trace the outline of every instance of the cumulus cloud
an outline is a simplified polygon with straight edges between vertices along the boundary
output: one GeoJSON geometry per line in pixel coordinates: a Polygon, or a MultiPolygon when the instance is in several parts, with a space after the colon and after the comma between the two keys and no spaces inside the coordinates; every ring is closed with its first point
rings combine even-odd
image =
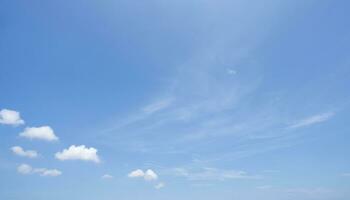
{"type": "Polygon", "coordinates": [[[145,174],[144,177],[144,179],[147,181],[151,181],[156,180],[158,179],[158,175],[153,171],[154,170],[148,169],[145,174]]]}
{"type": "Polygon", "coordinates": [[[18,146],[13,146],[11,149],[14,154],[25,157],[31,158],[35,158],[39,155],[38,154],[36,151],[32,150],[24,150],[22,147],[18,146]]]}
{"type": "Polygon", "coordinates": [[[105,179],[112,179],[113,177],[113,176],[109,174],[105,174],[100,178],[105,179]]]}
{"type": "Polygon", "coordinates": [[[19,112],[13,110],[3,109],[0,112],[0,124],[15,125],[20,125],[25,123],[24,120],[21,119],[20,114],[19,112]]]}
{"type": "Polygon", "coordinates": [[[65,149],[61,152],[57,152],[55,155],[56,159],[58,159],[62,161],[67,160],[76,160],[91,161],[97,163],[101,162],[100,161],[99,157],[97,154],[98,150],[92,147],[90,148],[84,146],[86,145],[82,145],[78,146],[73,145],[66,149],[65,149]]]}
{"type": "Polygon", "coordinates": [[[56,169],[37,168],[34,168],[27,164],[22,164],[17,167],[17,169],[18,173],[27,175],[32,174],[39,174],[41,176],[49,176],[53,177],[58,176],[62,174],[62,172],[56,169]]]}
{"type": "Polygon", "coordinates": [[[131,178],[144,177],[145,173],[142,171],[144,170],[138,169],[136,170],[135,170],[129,173],[128,176],[129,177],[131,178]]]}
{"type": "Polygon", "coordinates": [[[301,120],[287,127],[290,128],[298,128],[308,126],[315,124],[324,122],[328,120],[336,114],[332,112],[325,112],[327,113],[318,114],[301,120]]]}
{"type": "Polygon", "coordinates": [[[151,181],[156,180],[158,179],[158,175],[152,170],[150,169],[146,170],[146,172],[142,171],[144,170],[138,169],[133,171],[128,174],[128,177],[133,178],[142,178],[147,181],[151,181]]]}
{"type": "Polygon", "coordinates": [[[166,186],[165,185],[163,182],[158,183],[156,186],[155,184],[155,189],[160,189],[166,186]]]}
{"type": "Polygon", "coordinates": [[[20,134],[21,137],[25,137],[25,138],[42,140],[51,141],[57,141],[58,139],[58,138],[55,134],[52,128],[48,126],[43,126],[41,127],[28,127],[21,133],[20,134]]]}

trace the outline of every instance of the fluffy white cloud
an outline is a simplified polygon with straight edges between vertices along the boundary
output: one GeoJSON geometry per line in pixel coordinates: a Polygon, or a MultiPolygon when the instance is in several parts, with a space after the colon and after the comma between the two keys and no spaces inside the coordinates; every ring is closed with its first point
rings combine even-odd
{"type": "Polygon", "coordinates": [[[65,149],[61,152],[57,152],[55,155],[56,158],[63,161],[66,160],[76,160],[91,161],[97,163],[101,162],[97,154],[98,150],[92,147],[90,148],[85,147],[85,145],[83,145],[77,146],[73,145],[66,149],[65,149]]]}
{"type": "Polygon", "coordinates": [[[133,171],[128,174],[128,177],[133,178],[144,178],[144,180],[149,181],[157,180],[158,178],[158,176],[153,170],[149,169],[145,172],[143,170],[139,169],[133,171]]]}
{"type": "Polygon", "coordinates": [[[109,174],[105,174],[100,178],[105,179],[112,179],[113,177],[113,176],[109,174]]]}
{"type": "Polygon", "coordinates": [[[36,151],[32,150],[27,150],[27,151],[22,148],[23,147],[17,146],[15,146],[11,148],[12,152],[17,155],[30,158],[35,158],[39,155],[38,154],[36,151]]]}
{"type": "Polygon", "coordinates": [[[144,170],[138,169],[136,170],[135,170],[129,173],[128,176],[129,177],[131,178],[144,177],[145,173],[142,171],[144,170]]]}
{"type": "Polygon", "coordinates": [[[16,125],[20,125],[25,123],[24,120],[21,119],[20,114],[19,112],[13,110],[3,109],[0,112],[0,124],[16,125]]]}
{"type": "Polygon", "coordinates": [[[43,126],[41,127],[28,127],[21,133],[20,134],[21,137],[23,137],[31,139],[36,139],[50,141],[57,141],[58,139],[58,138],[55,134],[52,128],[48,126],[43,126]]]}
{"type": "Polygon", "coordinates": [[[332,112],[326,112],[328,113],[324,113],[312,116],[301,120],[287,127],[290,128],[298,128],[308,126],[319,123],[323,122],[328,120],[336,114],[332,112]]]}
{"type": "Polygon", "coordinates": [[[25,175],[32,174],[39,174],[41,176],[52,176],[52,177],[61,175],[62,173],[62,172],[56,169],[37,168],[32,168],[30,165],[26,164],[20,164],[17,169],[18,173],[25,174],[25,175]]]}
{"type": "Polygon", "coordinates": [[[148,181],[156,180],[158,179],[158,175],[153,171],[154,170],[148,169],[145,174],[144,177],[145,180],[148,181]]]}
{"type": "Polygon", "coordinates": [[[161,182],[159,183],[156,185],[155,184],[155,189],[160,189],[166,186],[165,185],[165,184],[161,182]]]}

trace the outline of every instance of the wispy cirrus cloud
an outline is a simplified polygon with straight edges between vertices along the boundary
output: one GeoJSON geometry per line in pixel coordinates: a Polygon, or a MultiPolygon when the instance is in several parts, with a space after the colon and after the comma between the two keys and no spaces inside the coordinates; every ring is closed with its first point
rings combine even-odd
{"type": "Polygon", "coordinates": [[[263,185],[255,187],[260,190],[268,190],[273,188],[273,186],[269,185],[263,185]]]}
{"type": "Polygon", "coordinates": [[[171,98],[167,98],[165,99],[161,99],[163,100],[156,101],[146,106],[142,109],[142,111],[148,114],[151,114],[166,108],[170,106],[173,101],[173,99],[171,98]]]}
{"type": "Polygon", "coordinates": [[[350,173],[342,173],[341,176],[346,177],[350,177],[350,173]]]}
{"type": "Polygon", "coordinates": [[[320,123],[325,122],[334,117],[335,113],[333,112],[325,112],[327,113],[323,113],[311,116],[304,119],[302,119],[292,124],[287,127],[289,129],[293,129],[298,128],[305,127],[320,123]]]}
{"type": "MultiPolygon", "coordinates": [[[[142,105],[137,111],[121,116],[99,135],[94,135],[101,144],[133,153],[148,154],[166,154],[172,156],[176,159],[192,159],[191,155],[196,155],[210,162],[224,161],[246,157],[291,146],[296,143],[296,139],[290,130],[286,130],[284,118],[290,118],[279,110],[282,106],[276,102],[280,95],[274,91],[266,90],[265,79],[265,69],[254,54],[255,50],[264,39],[264,37],[259,37],[254,40],[241,38],[242,35],[255,34],[264,29],[234,29],[226,30],[223,26],[221,32],[227,35],[226,39],[204,35],[205,45],[193,49],[192,54],[178,65],[174,67],[173,73],[168,77],[162,90],[157,92],[157,95],[148,98],[156,100],[142,105]]],[[[290,125],[293,129],[317,123],[330,116],[322,116],[314,118],[302,120],[290,125]]],[[[261,17],[254,19],[260,21],[261,17]]]]}
{"type": "Polygon", "coordinates": [[[260,179],[263,177],[260,175],[251,175],[244,171],[231,170],[227,170],[214,168],[201,168],[197,169],[179,168],[175,168],[168,171],[169,175],[177,176],[179,177],[183,177],[191,181],[221,181],[233,179],[260,179]]]}

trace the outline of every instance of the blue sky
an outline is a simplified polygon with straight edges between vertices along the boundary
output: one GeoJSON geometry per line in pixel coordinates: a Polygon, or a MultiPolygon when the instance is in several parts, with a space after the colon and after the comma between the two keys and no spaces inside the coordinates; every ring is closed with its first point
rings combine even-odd
{"type": "Polygon", "coordinates": [[[65,199],[88,200],[145,200],[190,200],[194,199],[247,200],[350,200],[350,127],[350,78],[350,2],[343,0],[274,1],[229,1],[189,0],[167,1],[160,0],[140,1],[121,0],[117,1],[26,1],[0,0],[0,199],[17,200],[58,200],[65,199]]]}

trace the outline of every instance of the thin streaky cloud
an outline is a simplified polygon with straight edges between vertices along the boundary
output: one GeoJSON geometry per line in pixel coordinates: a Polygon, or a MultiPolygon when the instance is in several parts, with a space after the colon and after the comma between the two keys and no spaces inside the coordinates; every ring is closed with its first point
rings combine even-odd
{"type": "Polygon", "coordinates": [[[233,179],[247,179],[245,180],[254,179],[259,179],[263,178],[262,176],[258,175],[251,175],[244,171],[238,170],[229,170],[213,168],[201,168],[197,169],[191,168],[175,168],[168,171],[169,175],[171,175],[179,177],[183,177],[189,180],[190,181],[221,181],[233,179]]]}
{"type": "Polygon", "coordinates": [[[159,111],[166,108],[170,106],[173,100],[174,99],[169,98],[168,99],[164,99],[159,101],[157,101],[151,104],[146,106],[142,109],[145,113],[150,114],[151,114],[155,112],[159,111]]]}
{"type": "Polygon", "coordinates": [[[274,187],[270,185],[264,185],[256,187],[256,189],[263,190],[268,190],[274,187]]]}
{"type": "Polygon", "coordinates": [[[301,120],[287,127],[289,129],[291,129],[305,127],[320,123],[327,121],[332,118],[335,114],[334,112],[325,112],[327,113],[323,113],[315,115],[312,116],[301,120]]]}
{"type": "Polygon", "coordinates": [[[350,173],[345,173],[341,174],[341,176],[348,177],[350,177],[350,173]]]}

